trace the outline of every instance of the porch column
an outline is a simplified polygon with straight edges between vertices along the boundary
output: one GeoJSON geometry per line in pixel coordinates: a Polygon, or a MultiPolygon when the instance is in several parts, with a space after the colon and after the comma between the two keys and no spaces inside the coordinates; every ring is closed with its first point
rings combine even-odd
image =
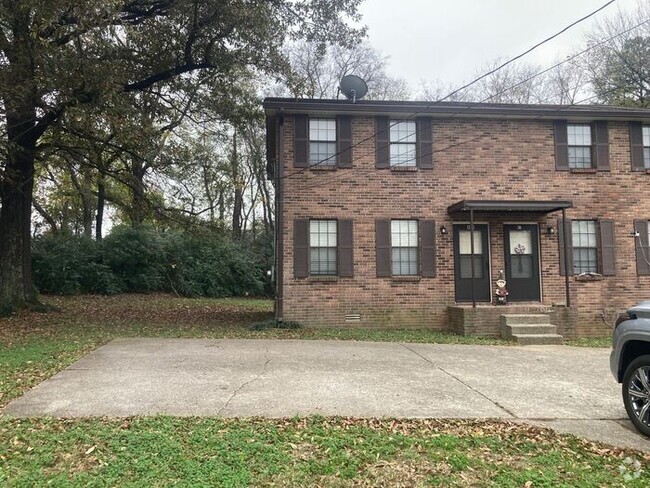
{"type": "Polygon", "coordinates": [[[471,285],[472,307],[476,309],[475,288],[475,271],[474,254],[475,250],[474,235],[474,212],[473,208],[470,208],[470,248],[471,260],[470,264],[471,270],[471,285]]]}
{"type": "Polygon", "coordinates": [[[566,209],[562,207],[562,219],[563,233],[562,231],[563,239],[562,245],[564,248],[564,258],[565,280],[566,305],[568,309],[570,306],[570,284],[569,275],[571,271],[569,268],[569,260],[568,258],[569,248],[568,244],[569,240],[566,223],[566,209]]]}

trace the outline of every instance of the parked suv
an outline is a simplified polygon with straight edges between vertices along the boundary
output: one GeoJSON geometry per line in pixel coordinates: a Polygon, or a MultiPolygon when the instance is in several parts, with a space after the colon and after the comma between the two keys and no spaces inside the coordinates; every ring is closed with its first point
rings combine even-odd
{"type": "Polygon", "coordinates": [[[637,429],[645,435],[650,436],[650,301],[644,301],[631,308],[617,319],[613,335],[613,348],[610,358],[610,368],[617,381],[622,384],[622,393],[625,407],[629,417],[637,429]]]}

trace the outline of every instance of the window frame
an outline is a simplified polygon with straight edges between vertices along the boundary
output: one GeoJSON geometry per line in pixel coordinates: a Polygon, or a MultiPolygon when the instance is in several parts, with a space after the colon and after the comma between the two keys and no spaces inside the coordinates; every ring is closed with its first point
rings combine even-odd
{"type": "MultiPolygon", "coordinates": [[[[594,154],[594,134],[593,125],[590,123],[567,123],[567,162],[569,170],[579,170],[592,169],[596,168],[594,154]],[[570,133],[571,129],[577,127],[589,128],[589,144],[571,144],[571,137],[576,137],[570,133]],[[587,149],[589,156],[588,167],[585,162],[576,163],[576,161],[572,161],[571,150],[574,148],[587,149]]],[[[584,134],[582,134],[583,138],[584,134]]]]}
{"type": "Polygon", "coordinates": [[[389,119],[389,132],[388,136],[389,148],[389,166],[391,169],[400,168],[417,169],[418,165],[417,157],[418,127],[417,121],[413,120],[401,120],[389,119]],[[412,146],[412,151],[407,150],[406,154],[412,152],[412,157],[407,159],[406,164],[402,163],[394,162],[392,151],[394,147],[397,148],[412,146]],[[396,141],[392,141],[394,131],[399,134],[401,131],[398,127],[403,124],[413,124],[413,132],[406,131],[406,136],[398,136],[396,141]]]}
{"type": "MultiPolygon", "coordinates": [[[[596,219],[575,219],[571,221],[571,247],[572,267],[571,274],[577,276],[583,273],[601,273],[600,251],[601,253],[599,238],[599,221],[596,219]],[[578,233],[578,236],[587,236],[587,240],[593,234],[594,246],[575,245],[575,241],[576,231],[575,233],[576,224],[583,223],[583,222],[590,223],[594,225],[594,232],[578,233]],[[586,250],[594,250],[594,264],[593,269],[584,269],[585,265],[581,265],[579,270],[576,269],[578,262],[582,263],[584,260],[576,258],[576,251],[583,251],[586,250]]],[[[586,262],[591,265],[591,258],[586,262]]]]}
{"type": "MultiPolygon", "coordinates": [[[[334,118],[320,117],[309,117],[307,121],[308,145],[308,167],[337,167],[338,124],[338,121],[334,118]],[[334,123],[333,132],[334,136],[333,140],[327,139],[312,139],[312,123],[319,123],[321,122],[334,123]],[[317,160],[312,160],[312,144],[333,144],[333,153],[327,158],[317,158],[317,160]]],[[[331,128],[323,129],[319,128],[313,130],[320,131],[325,130],[326,132],[331,130],[331,128]]]]}
{"type": "MultiPolygon", "coordinates": [[[[308,228],[309,241],[308,250],[309,248],[308,267],[308,275],[316,277],[337,277],[339,274],[339,226],[338,219],[316,218],[311,218],[309,221],[309,230],[308,228]],[[312,223],[334,223],[335,237],[335,246],[314,246],[312,242],[312,223]],[[327,250],[334,249],[334,257],[333,261],[334,265],[334,270],[326,270],[323,272],[314,272],[312,262],[312,250],[322,250],[327,250]]],[[[328,235],[328,229],[324,235],[328,235]]],[[[321,235],[320,228],[318,234],[321,235]]]]}
{"type": "MultiPolygon", "coordinates": [[[[390,219],[390,266],[391,276],[400,277],[417,277],[421,275],[420,237],[420,221],[417,219],[390,219]],[[406,246],[399,244],[395,244],[394,240],[393,223],[397,222],[408,223],[409,225],[413,224],[415,229],[415,244],[406,246]],[[400,257],[399,272],[396,272],[394,254],[397,249],[403,250],[404,249],[414,251],[415,255],[415,260],[414,265],[415,271],[414,273],[406,272],[401,272],[404,265],[400,257]]],[[[407,269],[411,267],[411,261],[409,260],[406,264],[407,269]]],[[[410,235],[411,230],[407,228],[407,236],[410,235]]]]}

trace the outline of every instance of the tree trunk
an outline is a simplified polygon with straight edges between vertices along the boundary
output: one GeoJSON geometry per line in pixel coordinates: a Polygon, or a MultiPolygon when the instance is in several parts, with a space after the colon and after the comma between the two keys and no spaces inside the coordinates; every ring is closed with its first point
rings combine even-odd
{"type": "Polygon", "coordinates": [[[58,234],[58,228],[57,223],[53,217],[40,205],[36,199],[33,199],[33,205],[34,209],[40,214],[50,227],[52,234],[58,234]]]}
{"type": "Polygon", "coordinates": [[[225,227],[225,210],[224,191],[222,188],[219,193],[218,201],[219,215],[219,224],[225,227]]]}
{"type": "Polygon", "coordinates": [[[132,188],[131,186],[132,196],[130,214],[132,226],[135,228],[144,222],[147,211],[147,204],[145,194],[144,176],[146,171],[142,161],[138,159],[134,159],[132,162],[132,188]]]}
{"type": "Polygon", "coordinates": [[[96,214],[95,233],[95,237],[97,241],[101,241],[103,236],[102,235],[103,220],[104,210],[106,199],[106,191],[104,175],[101,172],[98,176],[97,187],[97,203],[96,214]]]}
{"type": "Polygon", "coordinates": [[[88,168],[82,167],[78,175],[74,166],[70,163],[69,168],[71,180],[81,199],[82,207],[82,226],[84,238],[85,237],[91,240],[92,236],[95,207],[96,207],[92,190],[93,177],[88,168]]]}
{"type": "Polygon", "coordinates": [[[236,130],[233,134],[233,150],[231,166],[232,170],[232,179],[235,188],[232,221],[232,228],[233,238],[237,240],[241,238],[242,229],[241,228],[241,217],[243,202],[243,193],[240,175],[239,174],[239,165],[237,149],[237,134],[236,130]]]}
{"type": "Polygon", "coordinates": [[[29,131],[34,128],[35,111],[24,111],[22,116],[15,113],[11,115],[9,105],[7,111],[7,134],[12,143],[8,145],[6,171],[0,187],[0,196],[2,204],[0,211],[0,312],[8,312],[18,308],[24,308],[27,304],[36,302],[36,294],[33,287],[31,269],[31,217],[35,152],[35,139],[29,136],[29,131]]]}
{"type": "Polygon", "coordinates": [[[31,262],[31,216],[34,181],[35,147],[42,130],[36,123],[37,117],[35,106],[34,74],[30,49],[31,45],[29,26],[29,20],[25,17],[18,16],[13,31],[15,48],[4,52],[10,64],[4,67],[6,77],[2,80],[14,90],[8,91],[2,86],[2,101],[4,105],[6,125],[6,163],[5,172],[0,182],[0,315],[36,302],[36,294],[32,283],[31,262]]]}

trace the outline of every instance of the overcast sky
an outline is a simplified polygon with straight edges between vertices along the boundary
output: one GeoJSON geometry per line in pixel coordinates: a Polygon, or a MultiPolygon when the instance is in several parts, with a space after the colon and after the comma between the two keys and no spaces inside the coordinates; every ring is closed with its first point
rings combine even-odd
{"type": "MultiPolygon", "coordinates": [[[[496,58],[509,59],[605,4],[606,0],[365,0],[360,9],[365,23],[369,29],[370,44],[389,57],[389,74],[408,80],[413,91],[418,91],[422,80],[437,80],[456,86],[472,79],[474,74],[496,58]]],[[[585,35],[597,20],[616,14],[617,10],[634,10],[640,0],[618,0],[612,5],[526,56],[524,60],[546,67],[552,65],[555,58],[565,56],[581,45],[585,35]]]]}

